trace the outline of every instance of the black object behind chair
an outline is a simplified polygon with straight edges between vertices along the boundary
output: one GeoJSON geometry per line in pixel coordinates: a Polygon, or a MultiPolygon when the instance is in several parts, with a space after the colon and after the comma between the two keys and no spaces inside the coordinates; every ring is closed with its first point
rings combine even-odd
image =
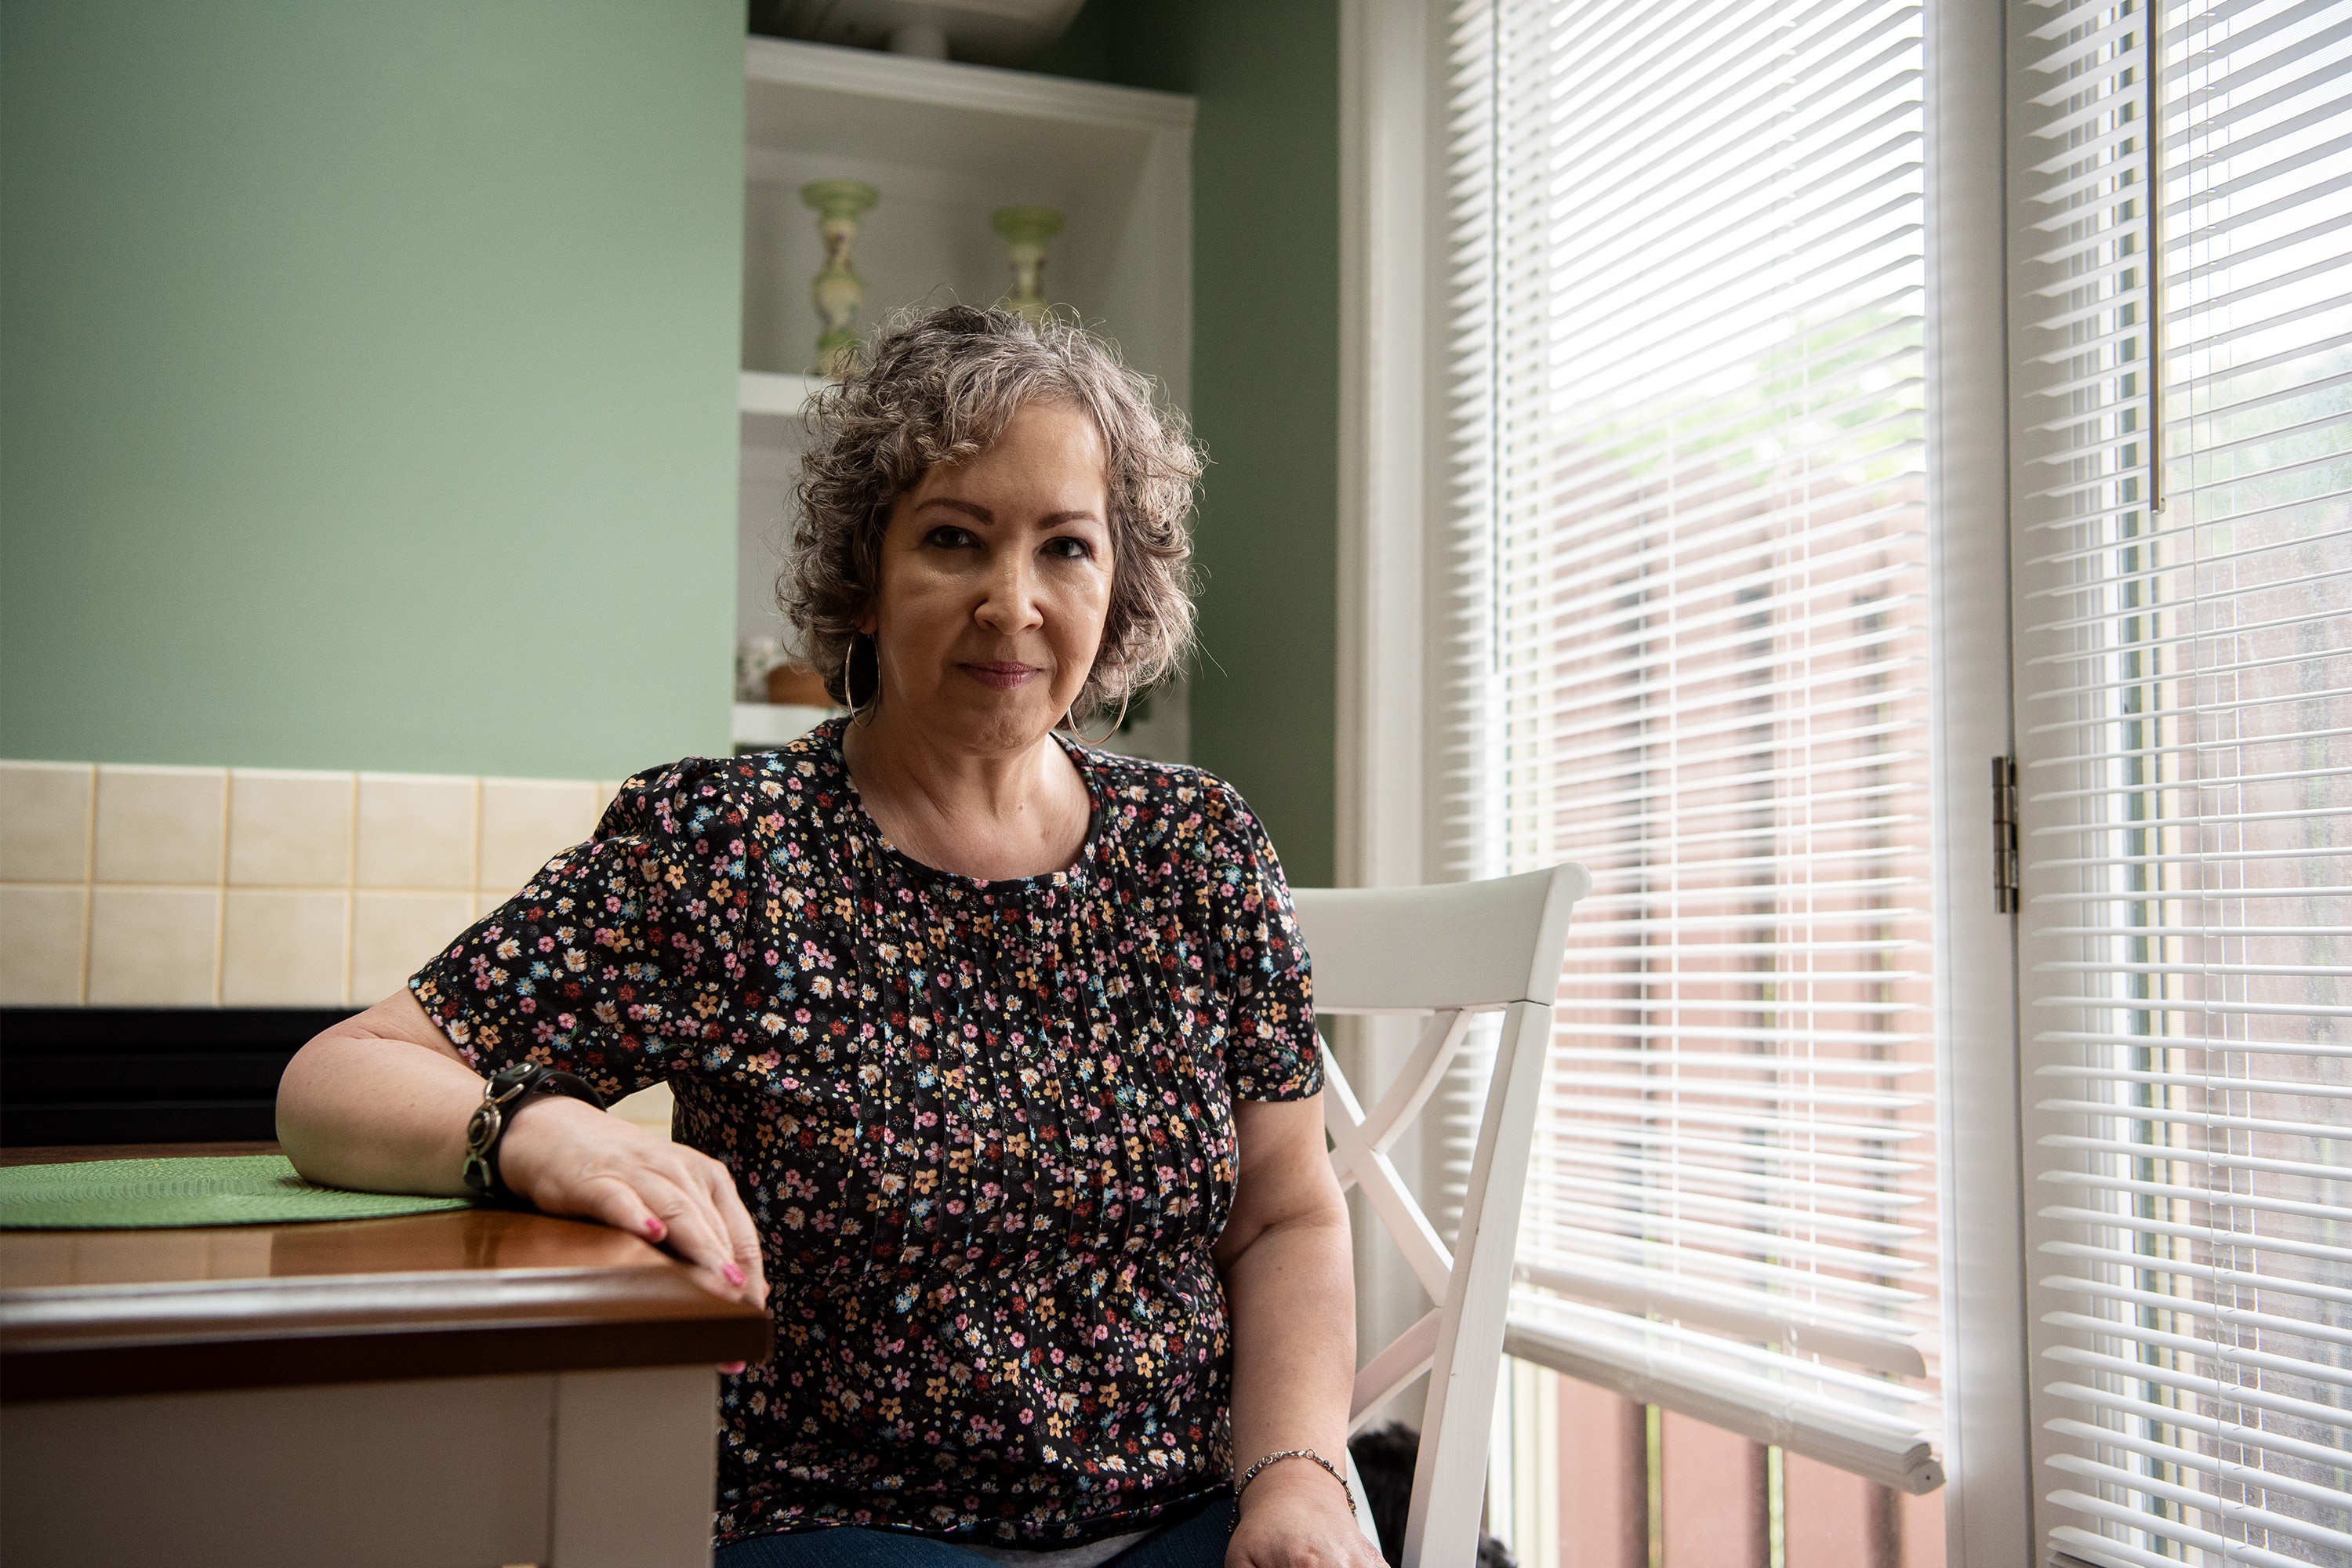
{"type": "MultiPolygon", "coordinates": [[[[1359,1434],[1349,1445],[1390,1568],[1401,1568],[1402,1546],[1409,1517],[1413,1475],[1420,1447],[1420,1434],[1400,1422],[1359,1434]]],[[[1516,1561],[1495,1536],[1481,1533],[1476,1568],[1517,1568],[1516,1561]]]]}

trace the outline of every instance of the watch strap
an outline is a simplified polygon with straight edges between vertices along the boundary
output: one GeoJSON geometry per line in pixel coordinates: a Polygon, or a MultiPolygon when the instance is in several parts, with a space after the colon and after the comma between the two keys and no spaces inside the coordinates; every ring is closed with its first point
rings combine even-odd
{"type": "Polygon", "coordinates": [[[463,1173],[464,1185],[478,1201],[515,1203],[499,1173],[499,1152],[505,1133],[520,1110],[533,1100],[556,1095],[580,1100],[602,1110],[604,1100],[588,1084],[574,1075],[538,1064],[520,1064],[499,1070],[486,1080],[483,1100],[467,1122],[463,1173]]]}

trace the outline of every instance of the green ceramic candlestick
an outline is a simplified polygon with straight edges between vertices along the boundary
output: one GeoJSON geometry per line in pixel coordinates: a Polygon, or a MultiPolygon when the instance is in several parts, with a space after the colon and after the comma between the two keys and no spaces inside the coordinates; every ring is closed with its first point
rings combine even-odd
{"type": "Polygon", "coordinates": [[[855,361],[858,337],[852,324],[865,301],[865,284],[853,267],[851,253],[859,229],[858,217],[878,201],[878,193],[870,185],[852,179],[815,181],[802,187],[800,194],[803,205],[819,212],[818,233],[825,247],[824,264],[813,281],[812,299],[820,327],[813,374],[836,377],[845,374],[855,361]]]}
{"type": "Polygon", "coordinates": [[[1042,287],[1042,271],[1045,258],[1045,243],[1062,229],[1065,216],[1055,209],[1039,206],[1011,206],[994,210],[991,218],[992,230],[1006,240],[1014,279],[1013,289],[1000,303],[1033,322],[1043,322],[1050,308],[1042,287]]]}

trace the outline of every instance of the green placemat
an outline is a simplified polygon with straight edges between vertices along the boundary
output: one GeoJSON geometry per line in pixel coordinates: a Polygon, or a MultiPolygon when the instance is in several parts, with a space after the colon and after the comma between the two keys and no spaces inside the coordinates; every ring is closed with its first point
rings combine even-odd
{"type": "Polygon", "coordinates": [[[355,1192],[314,1185],[303,1180],[282,1154],[248,1156],[135,1159],[31,1165],[0,1169],[0,1229],[97,1229],[231,1226],[363,1219],[467,1208],[470,1200],[355,1192]]]}

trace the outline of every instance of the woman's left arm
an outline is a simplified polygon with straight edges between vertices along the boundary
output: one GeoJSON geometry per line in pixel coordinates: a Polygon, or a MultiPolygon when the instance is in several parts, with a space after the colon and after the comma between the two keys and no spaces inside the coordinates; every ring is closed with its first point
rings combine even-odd
{"type": "MultiPolygon", "coordinates": [[[[1233,1342],[1232,1426],[1237,1475],[1268,1453],[1309,1447],[1344,1473],[1348,1415],[1356,1368],[1351,1255],[1348,1213],[1327,1153],[1319,1096],[1297,1100],[1234,1102],[1239,1172],[1234,1212],[1214,1253],[1226,1292],[1233,1342]]],[[[1310,1460],[1292,1458],[1266,1467],[1245,1491],[1226,1568],[1383,1568],[1352,1519],[1344,1486],[1310,1460]]]]}

